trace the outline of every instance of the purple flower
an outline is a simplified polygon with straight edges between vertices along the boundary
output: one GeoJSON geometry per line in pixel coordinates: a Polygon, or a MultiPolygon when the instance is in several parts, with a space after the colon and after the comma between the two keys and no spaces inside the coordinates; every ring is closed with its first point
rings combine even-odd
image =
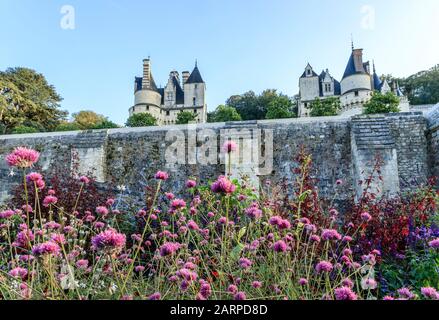
{"type": "Polygon", "coordinates": [[[10,270],[8,274],[12,277],[17,278],[19,278],[23,280],[27,277],[28,272],[27,269],[21,268],[22,267],[17,267],[11,270],[10,270]]]}
{"type": "Polygon", "coordinates": [[[95,250],[114,250],[118,251],[122,249],[125,245],[126,241],[126,235],[116,232],[116,230],[110,228],[104,231],[93,237],[91,241],[92,243],[92,248],[95,250]]]}
{"type": "Polygon", "coordinates": [[[304,278],[300,278],[298,282],[300,286],[304,286],[308,284],[308,280],[304,278]]]}
{"type": "Polygon", "coordinates": [[[162,257],[172,255],[181,247],[181,244],[178,243],[168,242],[161,246],[159,250],[162,257]]]}
{"type": "Polygon", "coordinates": [[[58,256],[61,250],[58,244],[52,241],[48,241],[40,244],[35,245],[32,249],[32,253],[36,256],[49,255],[51,255],[58,256]]]}
{"type": "Polygon", "coordinates": [[[194,188],[196,185],[196,181],[192,180],[188,180],[186,183],[186,187],[190,189],[190,188],[194,188]]]}
{"type": "Polygon", "coordinates": [[[239,264],[241,268],[246,269],[250,268],[252,264],[252,261],[246,258],[240,258],[239,260],[239,264]]]}
{"type": "Polygon", "coordinates": [[[221,193],[230,194],[234,192],[236,188],[236,187],[228,178],[224,176],[220,176],[211,186],[211,188],[212,192],[217,193],[221,193]]]}
{"type": "Polygon", "coordinates": [[[180,199],[176,199],[171,202],[171,207],[174,211],[175,210],[181,209],[186,207],[186,202],[184,200],[180,199]]]}
{"type": "Polygon", "coordinates": [[[85,176],[81,176],[79,179],[79,181],[83,183],[84,184],[88,184],[90,183],[90,179],[89,178],[85,176]]]}
{"type": "Polygon", "coordinates": [[[245,213],[248,217],[256,219],[259,219],[262,215],[262,210],[259,209],[259,206],[257,202],[253,202],[251,206],[245,209],[245,213]]]}
{"type": "Polygon", "coordinates": [[[318,273],[325,272],[331,272],[333,268],[333,266],[330,262],[326,261],[321,261],[316,265],[315,269],[318,273]]]}
{"type": "Polygon", "coordinates": [[[97,207],[96,208],[96,213],[97,213],[101,215],[107,215],[109,212],[107,208],[103,206],[99,206],[97,207]]]}
{"type": "Polygon", "coordinates": [[[163,181],[168,179],[169,177],[168,173],[162,171],[158,171],[155,175],[154,178],[157,180],[163,180],[163,181]]]}
{"type": "Polygon", "coordinates": [[[427,299],[435,300],[439,300],[439,294],[435,288],[431,287],[424,287],[422,288],[421,289],[421,294],[427,299]]]}
{"type": "Polygon", "coordinates": [[[352,290],[350,287],[339,287],[341,288],[336,288],[334,291],[336,299],[337,300],[357,300],[357,295],[352,290]]]}
{"type": "Polygon", "coordinates": [[[367,212],[362,212],[361,215],[360,214],[362,220],[366,222],[369,222],[372,218],[372,216],[367,212]]]}
{"type": "Polygon", "coordinates": [[[263,287],[262,286],[262,282],[258,281],[253,281],[252,283],[252,287],[256,289],[259,288],[263,287]]]}
{"type": "Polygon", "coordinates": [[[161,299],[161,295],[160,292],[156,292],[152,294],[148,297],[148,300],[159,300],[161,299]]]}
{"type": "Polygon", "coordinates": [[[15,149],[14,149],[12,153],[6,156],[6,161],[10,167],[11,166],[21,168],[27,168],[31,167],[34,163],[38,161],[40,155],[39,152],[35,151],[35,150],[23,147],[19,147],[15,149]]]}
{"type": "Polygon", "coordinates": [[[286,252],[288,248],[287,244],[282,240],[278,240],[280,241],[275,242],[273,246],[274,251],[277,252],[286,252]]]}
{"type": "Polygon", "coordinates": [[[397,291],[399,295],[402,299],[409,299],[407,300],[414,299],[416,296],[407,288],[400,288],[402,289],[398,289],[397,291]]]}
{"type": "Polygon", "coordinates": [[[242,292],[237,292],[234,296],[234,300],[246,300],[246,295],[245,293],[241,291],[242,292]]]}
{"type": "Polygon", "coordinates": [[[439,238],[437,238],[433,240],[428,243],[430,247],[437,249],[439,249],[439,238]]]}
{"type": "Polygon", "coordinates": [[[341,236],[336,230],[332,229],[324,229],[322,232],[321,238],[326,241],[327,240],[339,240],[342,238],[341,236]]]}
{"type": "Polygon", "coordinates": [[[237,144],[233,141],[226,141],[223,145],[223,150],[225,153],[229,153],[237,151],[237,144]]]}
{"type": "Polygon", "coordinates": [[[45,197],[43,201],[43,206],[45,207],[49,207],[49,205],[54,204],[56,204],[58,200],[55,196],[51,196],[49,195],[45,197]]]}

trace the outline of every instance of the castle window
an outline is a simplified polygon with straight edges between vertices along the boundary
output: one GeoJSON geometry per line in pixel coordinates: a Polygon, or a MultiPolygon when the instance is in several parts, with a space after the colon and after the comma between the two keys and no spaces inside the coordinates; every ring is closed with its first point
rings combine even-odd
{"type": "Polygon", "coordinates": [[[147,105],[146,108],[147,111],[149,111],[149,105],[147,105]]]}
{"type": "Polygon", "coordinates": [[[194,87],[195,87],[196,90],[198,87],[198,85],[196,83],[194,87]]]}
{"type": "Polygon", "coordinates": [[[196,114],[197,113],[197,109],[194,109],[194,113],[196,114]]]}
{"type": "Polygon", "coordinates": [[[357,91],[355,91],[355,97],[358,97],[359,96],[359,92],[357,91]]]}
{"type": "Polygon", "coordinates": [[[170,115],[170,111],[166,111],[166,115],[169,116],[170,115]]]}
{"type": "Polygon", "coordinates": [[[309,68],[307,71],[308,76],[309,75],[311,75],[311,70],[309,68]]]}
{"type": "Polygon", "coordinates": [[[193,97],[193,104],[195,107],[196,103],[196,97],[193,97]]]}
{"type": "Polygon", "coordinates": [[[167,95],[167,100],[169,101],[173,101],[173,93],[172,92],[168,92],[167,95]]]}
{"type": "Polygon", "coordinates": [[[325,84],[325,92],[330,92],[331,90],[331,84],[325,84]]]}

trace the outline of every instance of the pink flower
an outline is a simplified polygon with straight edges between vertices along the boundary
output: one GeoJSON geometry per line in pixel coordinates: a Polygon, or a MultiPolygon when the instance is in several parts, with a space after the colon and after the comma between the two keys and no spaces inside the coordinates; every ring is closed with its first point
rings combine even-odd
{"type": "Polygon", "coordinates": [[[439,238],[437,238],[433,240],[428,243],[430,247],[437,249],[439,249],[439,238]]]}
{"type": "Polygon", "coordinates": [[[83,270],[87,269],[89,263],[88,260],[83,259],[76,261],[76,265],[79,269],[83,269],[83,270]]]}
{"type": "Polygon", "coordinates": [[[65,244],[66,242],[65,236],[63,234],[57,233],[55,233],[51,235],[51,240],[56,243],[60,245],[65,244]]]}
{"type": "Polygon", "coordinates": [[[238,290],[237,286],[233,284],[229,285],[229,286],[227,290],[229,293],[235,294],[238,290]]]}
{"type": "Polygon", "coordinates": [[[321,238],[324,240],[339,240],[342,238],[341,236],[336,230],[332,229],[324,229],[322,233],[321,238]]]}
{"type": "Polygon", "coordinates": [[[279,216],[272,216],[269,220],[270,225],[275,226],[279,225],[280,223],[281,220],[282,222],[282,218],[279,216]]]}
{"type": "Polygon", "coordinates": [[[47,255],[59,255],[61,249],[60,248],[58,244],[52,241],[49,241],[44,243],[35,245],[32,249],[32,253],[36,256],[47,255]]]}
{"type": "Polygon", "coordinates": [[[300,278],[298,282],[300,286],[304,286],[308,284],[308,280],[304,278],[300,278]]]}
{"type": "Polygon", "coordinates": [[[0,218],[7,219],[15,215],[15,211],[11,210],[6,210],[1,212],[0,213],[0,218]]]}
{"type": "Polygon", "coordinates": [[[48,196],[45,197],[43,201],[43,205],[44,207],[48,207],[53,204],[56,204],[58,200],[57,197],[48,195],[48,196]]]}
{"type": "Polygon", "coordinates": [[[262,286],[262,282],[258,281],[253,281],[252,283],[252,287],[256,289],[259,288],[263,287],[262,286]]]}
{"type": "Polygon", "coordinates": [[[362,220],[366,222],[369,222],[372,218],[372,216],[367,212],[362,212],[361,215],[360,214],[362,220]]]}
{"type": "Polygon", "coordinates": [[[336,185],[340,185],[344,182],[340,179],[336,180],[336,185]]]}
{"type": "Polygon", "coordinates": [[[344,236],[342,239],[343,242],[351,242],[353,240],[352,237],[348,236],[344,236]]]}
{"type": "Polygon", "coordinates": [[[187,225],[190,230],[195,230],[195,231],[199,230],[199,227],[195,221],[191,220],[189,220],[187,225]]]}
{"type": "Polygon", "coordinates": [[[176,199],[171,202],[171,207],[174,211],[175,210],[181,209],[186,207],[186,202],[184,200],[180,199],[176,199]]]}
{"type": "Polygon", "coordinates": [[[29,182],[38,182],[36,181],[41,180],[43,179],[41,174],[40,174],[36,172],[32,172],[30,173],[26,176],[26,180],[29,182]]]}
{"type": "Polygon", "coordinates": [[[388,301],[392,300],[396,300],[391,296],[387,295],[388,296],[384,296],[383,299],[384,300],[388,301]]]}
{"type": "Polygon", "coordinates": [[[158,171],[155,175],[156,176],[154,176],[156,180],[163,180],[163,181],[168,179],[169,177],[168,173],[162,171],[158,171]]]}
{"type": "Polygon", "coordinates": [[[276,252],[286,252],[288,248],[287,244],[282,240],[280,240],[273,244],[273,250],[276,252]]]}
{"type": "Polygon", "coordinates": [[[110,207],[113,205],[114,205],[115,201],[115,200],[111,198],[109,198],[108,200],[107,198],[106,205],[110,207]]]}
{"type": "Polygon", "coordinates": [[[353,288],[354,286],[354,284],[352,280],[348,278],[346,278],[342,281],[342,285],[345,287],[348,287],[353,288]]]}
{"type": "Polygon", "coordinates": [[[240,258],[239,260],[239,264],[241,268],[245,269],[249,269],[252,265],[252,261],[246,258],[240,258]]]}
{"type": "Polygon", "coordinates": [[[96,213],[97,213],[101,215],[107,215],[109,212],[107,208],[103,206],[99,206],[97,207],[96,208],[96,213]]]}
{"type": "Polygon", "coordinates": [[[212,290],[210,284],[207,282],[203,281],[201,284],[200,288],[200,292],[199,293],[202,297],[206,299],[209,298],[212,293],[212,290]]]}
{"type": "Polygon", "coordinates": [[[424,287],[422,288],[421,289],[421,294],[427,299],[435,300],[439,300],[439,294],[435,288],[431,287],[424,287]]]}
{"type": "Polygon", "coordinates": [[[19,147],[15,149],[14,149],[12,153],[6,156],[6,160],[9,166],[21,168],[27,168],[31,167],[34,163],[38,161],[40,153],[35,150],[23,147],[19,147]]]}
{"type": "Polygon", "coordinates": [[[246,295],[245,293],[241,291],[242,292],[237,292],[234,296],[234,300],[238,300],[238,301],[242,300],[246,300],[246,295]]]}
{"type": "Polygon", "coordinates": [[[374,279],[368,278],[364,278],[366,279],[362,279],[361,284],[363,290],[372,290],[376,289],[377,285],[377,283],[374,279]]]}
{"type": "Polygon", "coordinates": [[[334,291],[336,299],[337,300],[357,300],[357,295],[352,290],[350,287],[339,287],[341,288],[336,288],[334,291]]]}
{"type": "Polygon", "coordinates": [[[126,241],[126,236],[123,234],[117,232],[111,228],[104,231],[93,237],[91,241],[92,243],[92,248],[95,250],[114,250],[118,251],[122,249],[125,245],[126,241]]]}
{"type": "Polygon", "coordinates": [[[148,300],[159,300],[161,299],[161,295],[160,292],[156,292],[152,294],[148,297],[148,300]]]}
{"type": "Polygon", "coordinates": [[[178,243],[168,242],[162,245],[159,250],[162,257],[172,255],[181,247],[181,244],[178,243]]]}
{"type": "Polygon", "coordinates": [[[311,242],[318,243],[320,243],[321,240],[319,236],[316,235],[312,235],[310,238],[311,242]]]}
{"type": "Polygon", "coordinates": [[[165,194],[166,198],[169,200],[173,200],[175,197],[176,196],[172,193],[168,193],[170,192],[166,193],[165,194]]]}
{"type": "Polygon", "coordinates": [[[228,178],[224,176],[220,176],[211,186],[211,190],[215,193],[221,193],[230,194],[234,192],[236,188],[236,187],[228,178]]]}
{"type": "Polygon", "coordinates": [[[229,153],[237,151],[238,146],[237,145],[234,141],[226,141],[223,145],[223,150],[225,153],[229,153]]]}
{"type": "Polygon", "coordinates": [[[83,183],[84,184],[88,184],[90,183],[90,179],[89,178],[85,176],[81,176],[79,179],[79,181],[83,183]]]}
{"type": "Polygon", "coordinates": [[[398,293],[401,298],[411,300],[409,299],[414,299],[416,296],[407,288],[402,288],[397,290],[398,293]]]}
{"type": "Polygon", "coordinates": [[[144,268],[146,267],[139,265],[135,267],[135,272],[141,273],[142,272],[146,269],[144,268]]]}
{"type": "Polygon", "coordinates": [[[318,273],[325,272],[331,272],[333,268],[333,265],[328,261],[321,261],[316,265],[315,269],[318,273]]]}
{"type": "Polygon", "coordinates": [[[21,268],[22,267],[17,267],[11,270],[10,270],[8,274],[12,277],[17,278],[19,278],[23,280],[27,277],[28,273],[27,269],[21,268]]]}
{"type": "Polygon", "coordinates": [[[186,183],[186,187],[190,189],[190,188],[194,188],[196,185],[196,181],[192,180],[188,180],[186,183]]]}
{"type": "Polygon", "coordinates": [[[259,209],[259,206],[257,202],[253,202],[251,206],[245,209],[245,213],[248,217],[256,219],[260,218],[262,215],[262,210],[259,209]]]}

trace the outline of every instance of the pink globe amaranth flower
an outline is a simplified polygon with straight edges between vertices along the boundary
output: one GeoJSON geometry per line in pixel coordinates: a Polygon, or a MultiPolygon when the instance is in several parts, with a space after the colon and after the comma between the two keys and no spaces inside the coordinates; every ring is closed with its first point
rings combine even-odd
{"type": "Polygon", "coordinates": [[[421,293],[426,299],[435,300],[439,300],[439,294],[435,288],[431,287],[422,287],[421,289],[421,293]]]}
{"type": "Polygon", "coordinates": [[[321,238],[326,241],[331,240],[341,240],[342,237],[336,230],[332,229],[324,229],[322,232],[321,238]]]}
{"type": "Polygon", "coordinates": [[[217,193],[222,193],[229,194],[233,193],[236,189],[236,186],[228,178],[224,176],[220,176],[211,186],[211,188],[212,192],[217,193]]]}
{"type": "Polygon", "coordinates": [[[52,189],[51,189],[49,190],[48,190],[47,194],[51,196],[53,196],[57,193],[52,189]]]}
{"type": "Polygon", "coordinates": [[[212,293],[212,291],[211,287],[209,283],[204,281],[204,282],[201,283],[200,290],[199,294],[204,298],[206,299],[210,297],[212,293]]]}
{"type": "Polygon", "coordinates": [[[361,216],[361,219],[365,222],[370,222],[368,221],[372,220],[372,216],[367,212],[362,212],[360,216],[361,216]]]}
{"type": "Polygon", "coordinates": [[[101,215],[106,215],[110,212],[109,211],[106,207],[102,206],[98,206],[97,208],[96,206],[96,213],[100,214],[101,215]]]}
{"type": "Polygon", "coordinates": [[[45,188],[45,184],[44,180],[39,180],[35,182],[36,187],[40,190],[41,190],[45,188]]]}
{"type": "Polygon", "coordinates": [[[402,289],[398,289],[397,291],[400,297],[400,298],[405,299],[409,299],[407,300],[413,299],[417,296],[411,292],[408,288],[400,288],[402,289]]]}
{"type": "Polygon", "coordinates": [[[83,270],[87,269],[89,264],[88,260],[84,259],[83,259],[76,261],[76,267],[83,270]]]}
{"type": "Polygon", "coordinates": [[[315,269],[318,273],[327,272],[331,272],[333,269],[333,264],[328,261],[321,261],[316,265],[315,269]]]}
{"type": "Polygon", "coordinates": [[[180,199],[176,199],[171,202],[171,207],[174,211],[175,210],[181,209],[186,207],[186,202],[184,200],[180,199]]]}
{"type": "Polygon", "coordinates": [[[388,296],[384,296],[383,299],[384,300],[388,301],[393,300],[394,300],[396,299],[391,296],[387,295],[388,296]]]}
{"type": "Polygon", "coordinates": [[[339,179],[337,180],[336,181],[336,185],[341,185],[343,182],[343,180],[339,179]]]}
{"type": "Polygon", "coordinates": [[[55,256],[59,255],[61,250],[58,244],[53,241],[48,241],[43,243],[35,245],[32,249],[32,253],[36,256],[51,255],[55,256]]]}
{"type": "Polygon", "coordinates": [[[10,270],[8,274],[12,277],[17,278],[19,278],[23,280],[27,277],[28,273],[27,269],[21,268],[22,267],[17,267],[11,270],[10,270]]]}
{"type": "Polygon", "coordinates": [[[300,286],[304,286],[308,284],[308,280],[304,278],[300,278],[298,281],[298,282],[300,286]]]}
{"type": "Polygon", "coordinates": [[[353,288],[354,287],[354,283],[351,279],[347,278],[346,278],[342,280],[342,286],[347,287],[353,288]]]}
{"type": "Polygon", "coordinates": [[[433,240],[428,243],[430,247],[431,247],[435,249],[439,249],[439,238],[437,238],[433,240]]]}
{"type": "Polygon", "coordinates": [[[244,292],[240,291],[242,292],[237,292],[234,296],[234,300],[240,301],[242,300],[246,300],[246,296],[245,292],[244,292]]]}
{"type": "Polygon", "coordinates": [[[115,250],[120,251],[125,246],[126,242],[126,235],[117,232],[111,228],[104,231],[93,237],[91,241],[92,243],[92,248],[95,250],[115,250]]]}
{"type": "Polygon", "coordinates": [[[305,225],[307,225],[311,224],[310,220],[308,218],[304,217],[303,217],[299,219],[299,222],[305,225]]]}
{"type": "Polygon", "coordinates": [[[252,287],[256,289],[259,288],[263,287],[262,286],[262,282],[258,281],[253,281],[252,283],[252,287]]]}
{"type": "Polygon", "coordinates": [[[238,147],[236,143],[233,141],[226,141],[223,145],[223,150],[225,153],[229,153],[237,151],[238,147]]]}
{"type": "Polygon", "coordinates": [[[239,260],[239,264],[241,268],[246,269],[250,268],[252,265],[252,261],[246,258],[240,258],[239,260]]]}
{"type": "Polygon", "coordinates": [[[278,241],[274,243],[273,248],[274,251],[279,253],[282,252],[286,252],[288,248],[287,244],[282,240],[278,240],[278,241]]]}
{"type": "Polygon", "coordinates": [[[350,287],[341,287],[335,289],[334,292],[336,300],[357,300],[357,295],[354,293],[350,287]]]}
{"type": "Polygon", "coordinates": [[[376,256],[380,256],[381,254],[381,252],[379,250],[375,249],[373,250],[372,250],[370,254],[372,254],[376,256]]]}
{"type": "Polygon", "coordinates": [[[161,257],[173,255],[176,251],[180,249],[181,245],[180,243],[168,242],[162,245],[159,250],[161,257]]]}
{"type": "Polygon", "coordinates": [[[152,294],[148,297],[148,300],[159,300],[161,299],[161,295],[160,292],[156,292],[152,294]]]}
{"type": "Polygon", "coordinates": [[[188,180],[186,183],[186,187],[190,189],[195,187],[196,185],[196,181],[192,180],[188,180]]]}
{"type": "Polygon", "coordinates": [[[29,173],[26,177],[27,182],[38,182],[36,181],[41,180],[43,179],[42,175],[36,172],[33,172],[29,173]]]}
{"type": "Polygon", "coordinates": [[[7,210],[0,212],[0,218],[3,219],[8,219],[16,214],[15,211],[11,210],[7,210]]]}
{"type": "Polygon", "coordinates": [[[284,230],[289,229],[291,228],[291,224],[287,219],[283,219],[279,222],[278,226],[280,230],[284,230]]]}
{"type": "Polygon", "coordinates": [[[261,218],[262,214],[262,210],[259,209],[259,206],[257,202],[253,202],[251,206],[245,209],[245,214],[249,217],[254,219],[258,219],[261,218]]]}
{"type": "Polygon", "coordinates": [[[310,238],[311,242],[319,244],[317,243],[320,243],[321,240],[319,236],[315,235],[312,235],[310,238]]]}
{"type": "Polygon", "coordinates": [[[166,198],[169,200],[173,200],[175,197],[176,196],[172,193],[166,192],[168,193],[165,193],[166,198]]]}
{"type": "Polygon", "coordinates": [[[182,279],[187,281],[190,282],[195,281],[198,277],[197,273],[191,270],[186,268],[182,268],[176,272],[176,275],[182,279]]]}
{"type": "Polygon", "coordinates": [[[198,231],[199,230],[199,226],[198,225],[195,221],[191,220],[189,220],[187,225],[190,230],[198,231]]]}
{"type": "Polygon", "coordinates": [[[377,283],[374,279],[370,278],[364,278],[363,280],[362,278],[361,285],[363,290],[373,290],[377,288],[377,283]]]}
{"type": "Polygon", "coordinates": [[[344,236],[342,239],[343,242],[350,242],[354,239],[352,237],[348,236],[344,236]]]}
{"type": "Polygon", "coordinates": [[[234,294],[238,292],[238,287],[236,285],[232,284],[231,283],[228,287],[227,291],[232,294],[234,294]]]}
{"type": "Polygon", "coordinates": [[[155,174],[154,178],[157,180],[162,180],[164,181],[168,179],[169,177],[168,173],[163,171],[159,171],[155,174]]]}
{"type": "Polygon", "coordinates": [[[66,243],[66,240],[64,235],[59,233],[54,233],[53,235],[52,233],[50,237],[52,241],[60,245],[62,245],[66,243]]]}
{"type": "Polygon", "coordinates": [[[90,179],[89,178],[85,176],[81,176],[79,179],[80,182],[84,184],[88,184],[90,183],[90,179]]]}
{"type": "Polygon", "coordinates": [[[224,225],[228,224],[228,220],[227,217],[221,217],[218,219],[218,223],[222,225],[224,225]]]}
{"type": "Polygon", "coordinates": [[[136,266],[135,267],[135,272],[140,273],[144,271],[145,269],[145,267],[140,265],[136,266]]]}
{"type": "Polygon", "coordinates": [[[274,226],[278,226],[282,220],[283,219],[279,216],[272,216],[269,220],[270,225],[274,226]]]}
{"type": "Polygon", "coordinates": [[[56,204],[58,202],[58,198],[57,197],[48,195],[48,196],[45,197],[43,201],[43,205],[44,207],[48,207],[53,204],[56,204]]]}
{"type": "Polygon", "coordinates": [[[113,198],[109,198],[108,200],[107,198],[106,205],[110,207],[114,205],[115,201],[113,198]]]}
{"type": "Polygon", "coordinates": [[[15,149],[14,149],[12,153],[6,156],[6,160],[9,166],[21,168],[28,168],[38,161],[40,154],[35,150],[29,148],[23,147],[19,147],[15,149]]]}

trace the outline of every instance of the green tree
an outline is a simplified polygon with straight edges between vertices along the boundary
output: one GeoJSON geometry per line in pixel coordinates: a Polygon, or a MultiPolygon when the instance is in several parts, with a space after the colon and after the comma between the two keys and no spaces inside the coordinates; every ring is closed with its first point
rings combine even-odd
{"type": "Polygon", "coordinates": [[[222,105],[219,105],[216,109],[212,114],[210,117],[208,114],[208,122],[218,122],[237,121],[241,121],[242,119],[241,117],[234,107],[222,105]]]}
{"type": "MultiPolygon", "coordinates": [[[[59,124],[61,120],[65,119],[68,113],[59,109],[62,99],[56,91],[54,86],[49,84],[44,76],[31,69],[18,67],[16,68],[10,68],[3,72],[0,72],[0,94],[2,95],[11,90],[15,98],[9,101],[9,108],[20,106],[20,113],[17,126],[26,120],[32,121],[36,123],[47,131],[53,130],[59,124]]],[[[0,103],[0,108],[5,108],[3,99],[0,103]]],[[[11,130],[8,123],[7,127],[11,130]]],[[[10,96],[5,99],[11,99],[10,96]]],[[[4,120],[0,117],[0,121],[4,120]]]]}
{"type": "Polygon", "coordinates": [[[293,112],[293,104],[292,100],[288,97],[284,95],[279,95],[279,96],[269,102],[267,111],[266,115],[266,119],[274,119],[291,118],[295,116],[293,112]]]}
{"type": "Polygon", "coordinates": [[[398,106],[400,102],[398,97],[394,94],[390,92],[383,94],[379,92],[374,92],[371,99],[364,105],[364,114],[372,114],[385,113],[398,112],[400,111],[398,106]]]}
{"type": "Polygon", "coordinates": [[[104,119],[102,122],[94,126],[92,129],[108,129],[119,128],[119,126],[115,123],[107,119],[104,119]]]}
{"type": "Polygon", "coordinates": [[[126,123],[126,126],[131,127],[136,127],[155,126],[158,120],[148,113],[136,113],[129,117],[126,123]]]}
{"type": "Polygon", "coordinates": [[[179,113],[178,113],[177,117],[176,124],[188,124],[188,123],[196,120],[197,114],[194,113],[189,111],[183,111],[179,113]]]}
{"type": "Polygon", "coordinates": [[[81,129],[76,123],[64,121],[65,122],[60,123],[55,130],[56,131],[74,131],[81,130],[81,129]]]}
{"type": "Polygon", "coordinates": [[[340,101],[338,98],[334,97],[328,97],[330,98],[322,99],[316,98],[314,101],[310,103],[310,110],[311,108],[310,115],[311,117],[330,116],[334,116],[338,114],[338,112],[340,109],[340,101]]]}
{"type": "Polygon", "coordinates": [[[13,134],[20,134],[31,133],[35,133],[39,132],[38,129],[37,129],[33,127],[22,125],[18,125],[20,126],[16,126],[12,131],[13,134]]]}
{"type": "Polygon", "coordinates": [[[73,123],[75,123],[79,128],[83,130],[92,129],[100,125],[106,121],[108,120],[104,117],[104,116],[88,110],[83,110],[85,111],[80,111],[76,113],[72,114],[73,119],[73,123]]]}

